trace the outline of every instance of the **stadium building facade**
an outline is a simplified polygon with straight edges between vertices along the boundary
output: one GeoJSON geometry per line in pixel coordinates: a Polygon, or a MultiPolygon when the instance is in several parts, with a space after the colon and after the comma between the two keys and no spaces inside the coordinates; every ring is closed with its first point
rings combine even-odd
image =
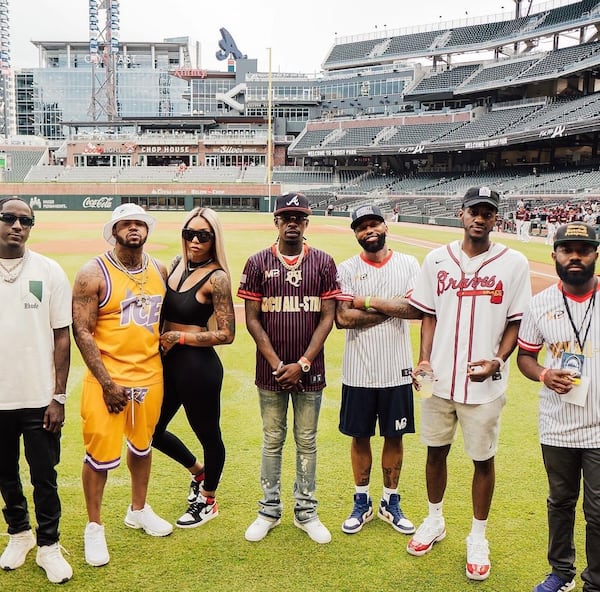
{"type": "Polygon", "coordinates": [[[174,196],[172,201],[145,203],[150,207],[188,207],[190,195],[220,195],[218,202],[193,201],[224,208],[238,196],[248,209],[264,209],[271,196],[292,188],[305,190],[319,209],[333,203],[341,211],[359,199],[370,198],[389,211],[400,201],[422,199],[421,214],[429,219],[455,211],[457,197],[470,185],[489,182],[510,198],[527,194],[546,199],[559,195],[600,194],[599,157],[600,99],[598,79],[600,68],[600,0],[547,3],[522,16],[519,0],[516,13],[401,30],[383,30],[335,40],[317,76],[257,71],[257,61],[243,56],[224,28],[220,45],[228,69],[208,72],[193,63],[194,50],[188,38],[168,39],[158,43],[132,43],[107,41],[93,53],[85,42],[37,42],[40,65],[14,72],[14,106],[16,137],[44,137],[47,148],[22,177],[5,173],[5,180],[32,183],[54,182],[68,193],[91,183],[111,183],[112,194],[135,200],[137,192],[174,196]],[[102,56],[114,51],[114,113],[99,114],[94,108],[102,81],[102,56]]]}

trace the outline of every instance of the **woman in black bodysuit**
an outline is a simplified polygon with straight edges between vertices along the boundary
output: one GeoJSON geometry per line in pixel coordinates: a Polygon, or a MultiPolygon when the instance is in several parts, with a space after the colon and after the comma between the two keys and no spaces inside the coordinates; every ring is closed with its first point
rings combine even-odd
{"type": "Polygon", "coordinates": [[[177,527],[192,528],[201,525],[218,515],[218,507],[214,497],[225,460],[225,449],[220,430],[220,396],[224,369],[213,346],[233,343],[235,332],[235,321],[230,278],[224,247],[222,228],[216,213],[208,208],[196,208],[188,214],[182,229],[182,256],[175,259],[168,278],[167,289],[163,305],[160,345],[163,357],[164,395],[160,418],[154,434],[153,446],[173,459],[189,470],[192,476],[187,510],[177,521],[177,527]],[[187,418],[203,449],[204,466],[177,436],[165,429],[181,405],[184,408],[187,418]]]}

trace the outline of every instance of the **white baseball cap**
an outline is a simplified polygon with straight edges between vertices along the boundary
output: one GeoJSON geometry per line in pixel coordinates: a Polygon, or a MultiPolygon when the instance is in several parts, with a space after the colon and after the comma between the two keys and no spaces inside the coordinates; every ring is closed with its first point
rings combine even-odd
{"type": "Polygon", "coordinates": [[[124,220],[133,220],[140,221],[146,224],[149,233],[152,231],[156,220],[139,205],[131,203],[127,203],[119,206],[112,212],[111,220],[104,225],[103,232],[103,236],[108,243],[115,245],[116,241],[112,233],[114,225],[118,222],[124,220]]]}

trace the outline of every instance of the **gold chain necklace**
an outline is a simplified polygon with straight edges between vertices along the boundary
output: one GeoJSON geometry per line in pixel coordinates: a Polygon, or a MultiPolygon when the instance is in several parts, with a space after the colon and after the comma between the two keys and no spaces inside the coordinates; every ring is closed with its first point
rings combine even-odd
{"type": "Polygon", "coordinates": [[[30,251],[26,250],[23,257],[19,258],[17,262],[11,267],[6,267],[0,260],[0,270],[2,273],[2,278],[5,282],[9,283],[13,283],[17,280],[24,268],[30,251]]]}
{"type": "Polygon", "coordinates": [[[304,244],[295,263],[291,265],[286,261],[279,248],[279,243],[275,242],[275,249],[277,257],[280,262],[287,271],[285,280],[297,289],[302,281],[302,270],[299,268],[303,260],[305,252],[304,244]]]}
{"type": "Polygon", "coordinates": [[[140,294],[136,298],[136,306],[141,307],[150,304],[150,296],[144,292],[144,286],[148,278],[147,270],[149,258],[144,252],[142,256],[142,265],[139,275],[142,277],[135,277],[138,275],[131,272],[122,261],[118,257],[115,250],[113,249],[112,254],[116,265],[119,270],[125,273],[128,278],[135,283],[140,290],[140,294]]]}

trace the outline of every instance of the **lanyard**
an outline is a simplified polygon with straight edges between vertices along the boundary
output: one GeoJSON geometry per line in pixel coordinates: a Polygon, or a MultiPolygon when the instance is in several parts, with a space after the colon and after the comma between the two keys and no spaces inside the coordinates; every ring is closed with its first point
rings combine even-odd
{"type": "Polygon", "coordinates": [[[591,297],[582,320],[581,326],[579,330],[576,328],[564,290],[564,286],[562,289],[562,296],[569,320],[575,334],[581,353],[583,353],[584,346],[591,326],[592,315],[595,304],[596,291],[597,285],[597,280],[595,281],[591,297]],[[580,338],[580,334],[588,314],[589,314],[589,318],[583,339],[583,342],[580,338]]]}

